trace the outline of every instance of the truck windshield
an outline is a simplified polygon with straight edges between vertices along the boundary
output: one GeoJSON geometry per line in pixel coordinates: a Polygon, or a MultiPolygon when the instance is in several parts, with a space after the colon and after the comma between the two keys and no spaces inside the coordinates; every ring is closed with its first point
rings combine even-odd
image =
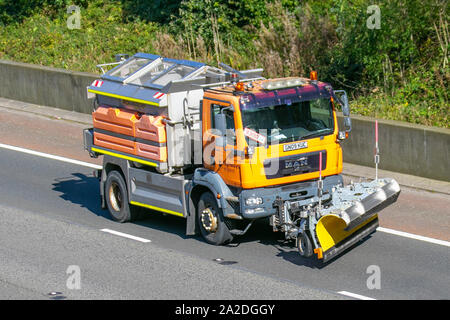
{"type": "Polygon", "coordinates": [[[244,131],[247,141],[250,139],[257,141],[262,144],[273,144],[289,142],[331,134],[334,129],[334,125],[331,101],[329,98],[319,98],[307,101],[302,101],[290,104],[285,104],[263,107],[242,110],[242,118],[244,131]]]}

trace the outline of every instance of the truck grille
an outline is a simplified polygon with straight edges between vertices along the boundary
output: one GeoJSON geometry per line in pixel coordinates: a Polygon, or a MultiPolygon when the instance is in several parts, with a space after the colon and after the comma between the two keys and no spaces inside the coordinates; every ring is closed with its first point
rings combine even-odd
{"type": "Polygon", "coordinates": [[[298,154],[291,156],[284,157],[276,159],[269,159],[264,161],[264,165],[265,173],[267,179],[272,179],[295,175],[303,174],[308,173],[319,171],[319,153],[322,152],[322,170],[326,170],[326,166],[327,154],[325,149],[321,151],[314,152],[308,153],[298,154]]]}

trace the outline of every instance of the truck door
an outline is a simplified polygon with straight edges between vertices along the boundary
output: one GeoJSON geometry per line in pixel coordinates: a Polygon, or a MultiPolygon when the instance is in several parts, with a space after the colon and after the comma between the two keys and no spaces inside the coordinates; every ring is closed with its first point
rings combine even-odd
{"type": "Polygon", "coordinates": [[[203,122],[203,159],[204,167],[210,170],[217,172],[228,185],[240,186],[240,177],[239,166],[236,159],[236,143],[235,120],[234,113],[230,107],[231,105],[229,102],[215,101],[205,99],[203,103],[203,112],[202,116],[203,122]],[[225,137],[221,135],[215,123],[215,114],[223,113],[226,118],[226,132],[225,137]],[[226,139],[226,144],[225,148],[219,142],[220,139],[226,139]]]}

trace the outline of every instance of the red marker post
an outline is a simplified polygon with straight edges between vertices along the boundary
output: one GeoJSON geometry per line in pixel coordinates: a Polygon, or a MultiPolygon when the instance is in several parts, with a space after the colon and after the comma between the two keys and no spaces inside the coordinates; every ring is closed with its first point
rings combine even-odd
{"type": "Polygon", "coordinates": [[[322,175],[322,152],[319,152],[319,177],[321,181],[322,175]]]}
{"type": "Polygon", "coordinates": [[[318,195],[319,199],[318,206],[319,212],[321,209],[321,202],[323,186],[322,173],[322,152],[319,152],[319,172],[318,189],[318,195]]]}
{"type": "Polygon", "coordinates": [[[375,141],[377,145],[378,143],[378,122],[376,119],[375,124],[375,141]]]}

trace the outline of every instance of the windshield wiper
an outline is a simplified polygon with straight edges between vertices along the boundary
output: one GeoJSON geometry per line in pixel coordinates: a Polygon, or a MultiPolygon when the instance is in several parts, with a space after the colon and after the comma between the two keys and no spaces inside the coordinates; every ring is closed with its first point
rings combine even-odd
{"type": "Polygon", "coordinates": [[[283,143],[295,141],[299,140],[299,136],[290,136],[292,137],[288,137],[280,139],[277,142],[278,144],[283,143]]]}
{"type": "Polygon", "coordinates": [[[323,132],[332,131],[332,129],[328,128],[324,128],[326,129],[321,129],[317,131],[307,135],[301,137],[301,140],[305,139],[310,138],[321,136],[325,133],[323,132]]]}

